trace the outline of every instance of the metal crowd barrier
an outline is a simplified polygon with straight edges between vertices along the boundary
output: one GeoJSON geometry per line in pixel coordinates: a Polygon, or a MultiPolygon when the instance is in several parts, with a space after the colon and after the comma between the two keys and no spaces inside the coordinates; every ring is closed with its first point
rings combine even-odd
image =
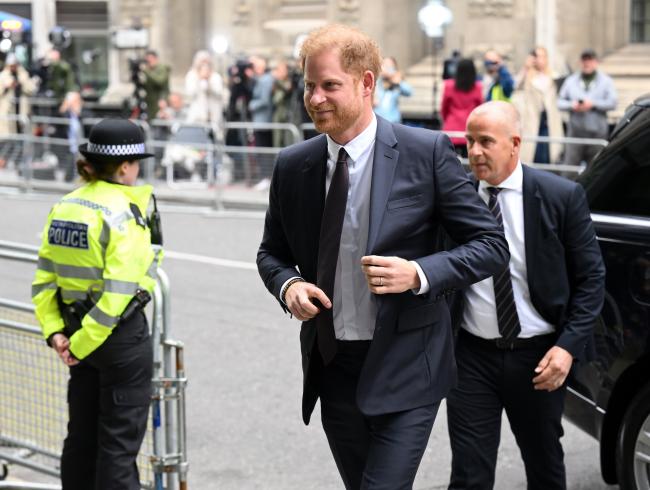
{"type": "MultiPolygon", "coordinates": [[[[564,144],[565,145],[571,144],[580,145],[592,145],[604,147],[608,145],[608,141],[604,139],[581,138],[569,137],[553,137],[533,135],[522,135],[522,142],[538,143],[539,142],[564,144]]],[[[554,162],[549,163],[531,162],[525,162],[530,166],[554,172],[570,174],[579,174],[584,171],[585,167],[580,161],[573,164],[558,163],[554,162]]],[[[461,131],[444,131],[444,133],[451,137],[465,137],[465,132],[461,131]]],[[[469,163],[467,158],[460,158],[461,162],[467,166],[469,163]]]]}
{"type": "MultiPolygon", "coordinates": [[[[44,341],[32,305],[8,299],[0,299],[0,435],[0,480],[5,480],[10,464],[24,467],[40,474],[58,477],[60,452],[66,432],[67,414],[66,398],[68,370],[44,341]]],[[[185,390],[187,382],[184,369],[183,344],[171,338],[169,281],[163,270],[159,269],[152,310],[151,335],[154,348],[154,373],[150,423],[138,459],[142,488],[153,490],[187,489],[188,464],[187,460],[185,406],[185,390]]],[[[38,247],[0,240],[0,259],[36,264],[38,247]]],[[[58,490],[61,486],[32,483],[0,481],[0,489],[16,488],[58,490]]],[[[30,278],[25,278],[24,287],[28,289],[30,278]]]]}
{"type": "Polygon", "coordinates": [[[221,127],[210,124],[173,120],[153,119],[151,125],[149,144],[156,154],[156,178],[164,180],[170,188],[210,188],[238,181],[250,186],[263,180],[270,178],[276,155],[282,148],[254,145],[254,138],[257,131],[280,132],[288,136],[288,145],[302,141],[302,134],[295,125],[288,123],[225,122],[221,127]],[[240,144],[231,144],[235,140],[240,144]]]}
{"type": "MultiPolygon", "coordinates": [[[[298,142],[315,133],[314,123],[306,123],[298,126],[288,123],[225,122],[220,129],[209,124],[189,123],[183,120],[154,119],[149,121],[134,120],[143,130],[148,148],[156,155],[141,164],[141,176],[146,182],[181,192],[204,191],[203,199],[208,198],[215,208],[223,208],[228,192],[237,194],[239,188],[256,190],[262,193],[268,189],[276,157],[282,147],[256,146],[254,139],[258,131],[274,131],[284,133],[287,144],[298,142]]],[[[27,119],[22,117],[23,133],[8,134],[0,145],[0,159],[7,148],[20,155],[20,161],[0,173],[0,180],[7,182],[13,178],[16,185],[26,190],[41,189],[71,190],[74,184],[62,182],[76,179],[74,156],[69,151],[67,139],[54,137],[47,128],[68,126],[69,122],[67,118],[34,115],[27,119]],[[40,128],[40,134],[33,134],[36,128],[40,128]]],[[[607,146],[607,140],[582,138],[554,138],[526,135],[522,141],[607,146]]],[[[580,174],[586,168],[578,162],[571,165],[558,162],[547,163],[525,162],[536,167],[570,176],[580,174]]],[[[84,118],[81,123],[87,129],[100,118],[84,118]]],[[[447,135],[464,137],[464,132],[448,131],[447,135]]],[[[5,119],[16,120],[16,116],[10,116],[5,119]]],[[[460,159],[465,166],[468,159],[460,159]]]]}

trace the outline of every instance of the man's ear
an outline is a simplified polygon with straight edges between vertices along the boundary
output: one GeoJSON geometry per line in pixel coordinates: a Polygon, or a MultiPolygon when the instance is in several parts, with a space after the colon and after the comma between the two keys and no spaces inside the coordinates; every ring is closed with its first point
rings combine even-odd
{"type": "Polygon", "coordinates": [[[514,150],[520,150],[521,144],[521,137],[518,135],[514,135],[512,136],[513,148],[513,153],[514,155],[514,150]]]}
{"type": "Polygon", "coordinates": [[[375,77],[372,71],[366,70],[363,75],[362,80],[363,85],[364,95],[371,95],[375,87],[375,81],[376,83],[375,77]]]}

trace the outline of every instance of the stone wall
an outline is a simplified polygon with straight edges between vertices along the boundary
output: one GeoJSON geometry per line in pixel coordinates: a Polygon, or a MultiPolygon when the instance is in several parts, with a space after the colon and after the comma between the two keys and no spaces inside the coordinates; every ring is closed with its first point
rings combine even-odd
{"type": "MultiPolygon", "coordinates": [[[[427,0],[130,0],[118,0],[119,24],[130,25],[132,19],[138,16],[151,33],[151,46],[160,52],[164,62],[174,66],[174,85],[178,87],[195,51],[208,48],[214,35],[224,35],[230,39],[231,51],[219,61],[223,68],[238,57],[254,53],[272,58],[291,57],[296,36],[328,22],[342,22],[357,26],[378,40],[384,54],[396,57],[402,68],[412,66],[431,53],[431,40],[426,37],[417,22],[417,13],[427,0]]],[[[626,44],[629,37],[630,0],[447,0],[446,5],[453,11],[454,21],[447,29],[441,59],[453,49],[460,49],[464,54],[480,59],[486,49],[496,49],[505,55],[508,63],[515,70],[520,67],[527,54],[541,38],[554,55],[553,66],[559,73],[576,66],[580,50],[591,46],[600,54],[607,54],[626,44]],[[535,18],[544,11],[537,2],[554,2],[555,22],[551,27],[535,18]],[[555,46],[548,46],[549,31],[555,40],[555,46]]]]}

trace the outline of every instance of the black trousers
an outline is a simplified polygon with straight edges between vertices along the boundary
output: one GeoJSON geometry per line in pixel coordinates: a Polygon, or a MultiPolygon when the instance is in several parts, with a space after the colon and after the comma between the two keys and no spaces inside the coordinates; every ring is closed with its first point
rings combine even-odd
{"type": "Polygon", "coordinates": [[[358,408],[356,402],[356,390],[359,376],[370,342],[366,341],[338,341],[338,352],[334,360],[322,370],[320,391],[322,424],[338,469],[347,490],[371,489],[376,490],[382,489],[389,490],[411,489],[432,429],[439,403],[401,412],[366,417],[358,408]]]}
{"type": "Polygon", "coordinates": [[[145,434],[152,390],[153,352],[146,319],[141,312],[126,322],[117,326],[107,341],[76,366],[71,368],[68,391],[69,419],[67,436],[64,443],[61,461],[62,490],[140,490],[136,458],[145,434]]]}
{"type": "Polygon", "coordinates": [[[566,390],[566,385],[552,392],[534,390],[532,381],[535,367],[554,342],[554,335],[535,337],[530,346],[515,350],[501,350],[461,329],[457,342],[456,355],[458,370],[458,385],[447,397],[448,426],[452,451],[452,469],[449,490],[485,490],[493,488],[503,408],[506,413],[524,462],[529,490],[562,490],[566,489],[564,455],[560,440],[563,435],[561,421],[566,390]]]}

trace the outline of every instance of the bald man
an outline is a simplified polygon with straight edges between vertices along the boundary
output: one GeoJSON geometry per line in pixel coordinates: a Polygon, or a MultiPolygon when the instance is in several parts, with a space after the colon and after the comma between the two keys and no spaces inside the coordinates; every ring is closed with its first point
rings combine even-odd
{"type": "Polygon", "coordinates": [[[553,174],[522,165],[519,158],[521,140],[518,114],[510,103],[492,101],[477,107],[468,117],[466,135],[469,160],[479,193],[504,229],[511,256],[508,267],[494,276],[477,283],[465,290],[462,314],[456,323],[460,328],[457,341],[458,386],[450,393],[447,403],[448,424],[452,450],[452,471],[449,489],[493,489],[503,409],[520,448],[525,467],[529,490],[566,489],[562,446],[560,442],[563,431],[561,423],[566,387],[566,378],[573,363],[588,358],[593,326],[603,304],[605,271],[583,188],[577,184],[553,174]]]}

